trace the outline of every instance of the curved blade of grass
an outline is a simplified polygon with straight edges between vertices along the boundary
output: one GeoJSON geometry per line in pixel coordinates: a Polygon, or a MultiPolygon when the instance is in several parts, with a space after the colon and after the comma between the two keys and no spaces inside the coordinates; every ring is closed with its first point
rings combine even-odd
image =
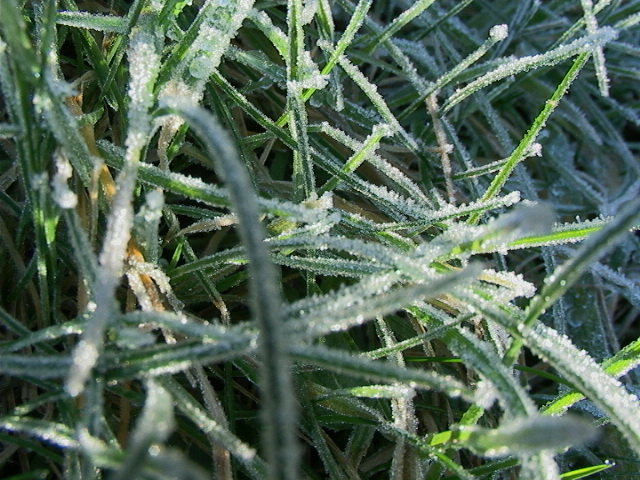
{"type": "MultiPolygon", "coordinates": [[[[527,315],[523,325],[532,326],[544,311],[548,308],[579,279],[582,274],[590,265],[622,239],[623,235],[627,234],[630,228],[635,227],[640,217],[640,196],[634,200],[629,202],[621,212],[608,224],[590,237],[575,253],[572,258],[551,275],[540,293],[533,298],[527,310],[527,315]]],[[[520,341],[514,341],[505,355],[505,363],[513,363],[519,354],[521,346],[520,341]]]]}
{"type": "Polygon", "coordinates": [[[365,277],[360,283],[340,289],[336,293],[313,298],[313,303],[303,300],[297,304],[292,304],[287,307],[290,324],[288,328],[294,335],[307,339],[345,330],[379,316],[391,313],[424,298],[431,298],[454,289],[458,286],[472,280],[479,274],[482,267],[473,265],[461,271],[445,275],[422,284],[391,288],[398,278],[396,274],[378,275],[365,277]]]}
{"type": "Polygon", "coordinates": [[[581,57],[590,57],[594,44],[604,44],[614,40],[617,36],[617,31],[610,27],[604,27],[594,35],[589,35],[545,53],[526,57],[506,62],[500,67],[495,69],[469,84],[450,97],[442,108],[444,114],[463,100],[481,89],[495,82],[530,69],[554,65],[574,56],[579,56],[574,62],[573,69],[582,62],[581,57]]]}
{"type": "Polygon", "coordinates": [[[209,436],[213,437],[221,444],[240,462],[244,465],[251,477],[257,480],[263,479],[267,473],[267,466],[254,449],[239,439],[234,434],[212,419],[207,412],[193,397],[190,393],[186,390],[173,378],[166,376],[157,380],[173,397],[177,409],[193,421],[202,430],[209,436]]]}
{"type": "MultiPolygon", "coordinates": [[[[589,59],[591,53],[581,53],[574,61],[570,69],[559,84],[549,100],[545,104],[543,108],[516,148],[506,161],[483,195],[481,200],[487,200],[498,194],[512,173],[517,164],[527,157],[528,153],[531,149],[533,144],[542,130],[561,99],[568,92],[569,88],[589,59]]],[[[478,222],[480,218],[480,214],[472,214],[468,220],[468,224],[474,224],[478,222]]]]}
{"type": "Polygon", "coordinates": [[[470,434],[460,443],[488,457],[497,457],[511,455],[527,455],[545,450],[561,451],[569,447],[590,442],[597,436],[597,429],[584,419],[574,415],[551,419],[543,416],[535,416],[527,418],[518,418],[507,421],[503,421],[497,429],[472,428],[470,434]]]}
{"type": "Polygon", "coordinates": [[[498,308],[476,298],[465,296],[465,301],[472,305],[487,317],[503,326],[521,345],[525,345],[535,354],[548,363],[562,376],[606,414],[627,440],[633,449],[640,453],[640,402],[637,397],[627,392],[624,386],[605,372],[586,352],[580,350],[565,336],[539,322],[530,327],[522,324],[524,317],[521,312],[514,309],[498,308]]]}
{"type": "Polygon", "coordinates": [[[0,352],[13,352],[36,344],[59,339],[71,334],[81,334],[83,326],[81,322],[67,322],[63,324],[55,325],[32,332],[26,332],[21,338],[7,342],[0,343],[0,352]]]}
{"type": "Polygon", "coordinates": [[[288,116],[293,120],[289,124],[291,135],[297,146],[293,151],[293,200],[297,202],[303,201],[315,193],[315,178],[311,156],[307,127],[308,120],[303,97],[303,84],[305,80],[304,63],[305,53],[302,13],[303,8],[302,0],[288,0],[287,17],[289,46],[287,60],[287,106],[288,116]]]}
{"type": "Polygon", "coordinates": [[[74,448],[79,446],[74,434],[74,430],[63,424],[50,421],[24,417],[20,416],[4,416],[0,418],[0,429],[12,432],[26,434],[57,446],[67,448],[74,448]]]}
{"type": "MultiPolygon", "coordinates": [[[[441,338],[451,350],[464,359],[467,365],[477,371],[495,390],[494,394],[500,401],[502,408],[513,417],[523,417],[533,415],[536,411],[534,404],[512,374],[507,369],[500,367],[498,354],[487,342],[483,342],[461,329],[447,329],[441,338]]],[[[444,326],[446,315],[430,305],[424,304],[409,308],[410,312],[415,315],[417,319],[428,326],[438,328],[444,326]]]]}
{"type": "Polygon", "coordinates": [[[414,388],[440,391],[452,397],[459,397],[469,400],[473,397],[471,390],[465,385],[454,378],[420,370],[403,368],[388,362],[370,360],[364,357],[351,355],[345,352],[320,346],[302,345],[290,346],[290,351],[293,358],[304,363],[315,365],[352,376],[378,381],[386,381],[392,383],[407,383],[414,388]]]}
{"type": "MultiPolygon", "coordinates": [[[[142,183],[163,189],[211,206],[228,208],[230,204],[229,194],[228,190],[206,182],[198,178],[174,172],[167,172],[151,164],[141,163],[138,167],[138,177],[142,183]]],[[[261,213],[290,217],[295,221],[312,223],[326,214],[319,209],[309,208],[284,200],[275,200],[262,197],[258,199],[261,213]]],[[[123,152],[111,144],[100,142],[99,146],[104,154],[106,163],[110,166],[120,169],[124,168],[123,152]]]]}
{"type": "Polygon", "coordinates": [[[266,234],[261,223],[258,204],[250,179],[227,135],[212,116],[200,108],[184,104],[176,106],[176,113],[184,118],[203,143],[211,158],[215,159],[219,172],[226,182],[233,208],[238,217],[240,234],[246,249],[252,284],[253,314],[260,326],[260,350],[263,363],[262,374],[264,433],[264,444],[267,449],[267,457],[269,465],[269,478],[276,480],[296,479],[298,469],[298,451],[295,431],[296,421],[293,389],[286,349],[287,334],[283,327],[280,310],[283,302],[280,280],[263,242],[266,234]]]}
{"type": "Polygon", "coordinates": [[[577,480],[588,477],[595,474],[611,468],[616,465],[612,463],[606,463],[608,464],[597,465],[583,468],[564,473],[560,475],[560,480],[577,480]]]}
{"type": "Polygon", "coordinates": [[[4,375],[34,378],[38,379],[61,378],[65,376],[72,362],[70,356],[58,355],[31,355],[9,354],[0,354],[0,370],[4,375]]]}
{"type": "Polygon", "coordinates": [[[419,0],[406,10],[405,10],[390,23],[383,31],[376,33],[375,37],[366,45],[365,50],[370,52],[378,45],[390,39],[398,31],[410,22],[416,17],[421,14],[433,4],[436,0],[419,0]]]}
{"type": "Polygon", "coordinates": [[[71,11],[61,11],[57,13],[56,23],[64,25],[100,31],[103,32],[124,34],[127,30],[127,19],[123,17],[111,15],[93,14],[87,12],[71,11]]]}
{"type": "Polygon", "coordinates": [[[138,475],[144,468],[152,451],[150,446],[163,443],[174,429],[173,407],[171,397],[165,389],[153,380],[146,381],[147,392],[144,406],[141,414],[131,435],[126,451],[126,456],[119,469],[110,476],[108,480],[125,480],[138,475]]]}
{"type": "Polygon", "coordinates": [[[98,258],[100,266],[95,293],[95,307],[80,340],[74,350],[73,356],[74,360],[67,379],[66,388],[73,397],[83,392],[86,383],[104,347],[104,333],[117,308],[115,294],[122,272],[130,238],[133,219],[133,202],[140,159],[152,127],[149,111],[155,101],[153,91],[161,61],[158,43],[159,35],[156,26],[160,4],[150,3],[140,16],[138,27],[133,30],[129,44],[128,55],[131,65],[128,94],[129,104],[127,113],[128,125],[124,166],[117,178],[116,190],[112,199],[101,251],[98,258]]]}
{"type": "MultiPolygon", "coordinates": [[[[616,354],[604,361],[601,365],[605,372],[615,378],[618,378],[636,367],[640,364],[640,338],[625,347],[616,354]]],[[[564,394],[541,408],[541,413],[551,415],[558,415],[562,414],[570,407],[584,398],[583,394],[574,390],[564,394]]]]}
{"type": "Polygon", "coordinates": [[[108,380],[118,380],[134,378],[150,377],[189,370],[194,364],[204,365],[233,359],[249,352],[254,349],[252,343],[256,339],[246,335],[230,335],[220,341],[212,342],[204,342],[200,339],[180,342],[168,345],[166,344],[114,353],[104,353],[98,367],[108,380]]]}

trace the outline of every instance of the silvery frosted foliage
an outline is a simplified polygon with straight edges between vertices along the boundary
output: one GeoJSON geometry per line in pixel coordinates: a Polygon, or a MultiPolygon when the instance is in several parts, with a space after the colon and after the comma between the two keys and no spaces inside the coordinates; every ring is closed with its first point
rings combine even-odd
{"type": "Polygon", "coordinates": [[[185,56],[183,61],[190,75],[198,81],[204,82],[213,70],[217,68],[223,55],[231,40],[235,35],[252,8],[254,2],[250,0],[233,1],[223,0],[209,0],[204,3],[200,14],[204,16],[196,37],[185,56]]]}
{"type": "Polygon", "coordinates": [[[0,440],[0,469],[8,478],[296,480],[302,478],[354,479],[545,479],[634,476],[637,471],[640,435],[637,367],[640,363],[638,264],[640,215],[638,145],[639,1],[329,0],[171,0],[2,2],[0,18],[0,269],[0,440]]]}
{"type": "Polygon", "coordinates": [[[154,83],[160,67],[160,55],[158,51],[158,38],[153,23],[159,11],[159,5],[155,4],[143,15],[140,26],[134,28],[130,35],[128,55],[131,66],[128,93],[129,109],[128,113],[129,127],[125,142],[126,148],[124,168],[116,180],[116,191],[113,198],[101,252],[98,258],[101,269],[98,274],[95,298],[88,326],[73,354],[73,363],[67,382],[67,389],[71,395],[77,396],[83,391],[84,385],[97,361],[103,345],[103,335],[114,314],[115,307],[114,292],[122,272],[133,221],[133,208],[132,201],[137,178],[137,169],[141,153],[147,143],[151,128],[149,111],[154,102],[153,91],[154,83]]]}

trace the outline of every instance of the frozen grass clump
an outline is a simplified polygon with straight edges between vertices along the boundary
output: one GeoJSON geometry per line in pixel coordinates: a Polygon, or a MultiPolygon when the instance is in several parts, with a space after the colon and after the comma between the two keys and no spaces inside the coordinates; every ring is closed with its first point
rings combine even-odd
{"type": "Polygon", "coordinates": [[[101,2],[3,0],[0,28],[0,319],[0,469],[4,478],[365,479],[523,478],[536,479],[634,477],[640,472],[639,331],[639,114],[640,2],[432,0],[340,1],[113,0],[101,2]]]}

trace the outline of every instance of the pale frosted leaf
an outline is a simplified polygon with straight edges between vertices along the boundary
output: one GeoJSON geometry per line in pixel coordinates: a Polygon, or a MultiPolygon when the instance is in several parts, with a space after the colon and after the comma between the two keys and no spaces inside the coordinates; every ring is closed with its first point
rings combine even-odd
{"type": "Polygon", "coordinates": [[[59,11],[56,20],[58,24],[81,28],[95,30],[103,32],[123,34],[126,33],[128,25],[128,18],[110,15],[96,14],[78,11],[59,11]]]}
{"type": "Polygon", "coordinates": [[[195,423],[206,435],[216,439],[221,444],[252,474],[253,478],[265,478],[266,470],[266,466],[264,462],[257,454],[255,449],[243,442],[230,431],[210,417],[204,408],[194,399],[192,395],[173,379],[168,376],[158,382],[171,394],[178,409],[195,423]]]}
{"type": "Polygon", "coordinates": [[[290,331],[304,338],[308,338],[338,331],[343,331],[360,324],[367,320],[393,312],[425,298],[431,298],[446,292],[450,292],[474,278],[480,270],[480,266],[471,266],[464,270],[438,277],[419,285],[394,287],[394,283],[398,280],[398,274],[376,275],[367,277],[357,284],[339,289],[335,293],[302,300],[287,307],[290,331]]]}
{"type": "Polygon", "coordinates": [[[484,75],[456,92],[447,101],[442,110],[446,112],[466,98],[482,88],[510,76],[535,68],[539,68],[543,66],[551,66],[585,51],[589,51],[596,46],[603,45],[617,38],[617,31],[610,27],[603,27],[595,34],[584,37],[545,53],[516,59],[505,59],[504,63],[491,72],[484,75]]]}
{"type": "Polygon", "coordinates": [[[577,416],[552,417],[538,416],[504,420],[496,430],[478,429],[473,431],[468,440],[470,447],[488,457],[501,457],[509,455],[528,455],[545,450],[560,451],[572,446],[588,443],[596,438],[598,432],[589,422],[577,416]]]}
{"type": "Polygon", "coordinates": [[[51,181],[53,192],[53,198],[60,208],[67,209],[75,208],[77,204],[77,195],[68,188],[67,181],[72,177],[73,171],[71,165],[68,160],[61,151],[57,151],[54,158],[56,166],[56,172],[51,181]]]}
{"type": "Polygon", "coordinates": [[[120,468],[111,477],[115,480],[124,480],[136,475],[142,471],[152,451],[151,447],[155,444],[164,442],[173,431],[175,424],[173,413],[172,399],[169,393],[161,386],[153,380],[147,380],[146,385],[147,392],[144,406],[131,435],[127,447],[127,454],[120,468]]]}
{"type": "Polygon", "coordinates": [[[49,421],[19,416],[4,416],[0,418],[0,430],[5,430],[11,432],[18,433],[37,438],[47,443],[63,448],[74,448],[79,445],[75,437],[74,431],[66,425],[49,421]]]}
{"type": "Polygon", "coordinates": [[[10,354],[0,354],[0,369],[5,375],[30,377],[43,379],[60,378],[65,376],[71,364],[71,357],[60,355],[32,355],[10,354]]]}
{"type": "Polygon", "coordinates": [[[342,373],[357,377],[362,377],[374,380],[387,381],[393,383],[402,382],[413,388],[441,391],[452,397],[461,397],[469,400],[473,396],[466,386],[454,378],[421,370],[402,368],[389,362],[373,361],[362,357],[351,355],[347,353],[319,346],[304,345],[290,347],[291,355],[299,361],[316,365],[342,373]]]}

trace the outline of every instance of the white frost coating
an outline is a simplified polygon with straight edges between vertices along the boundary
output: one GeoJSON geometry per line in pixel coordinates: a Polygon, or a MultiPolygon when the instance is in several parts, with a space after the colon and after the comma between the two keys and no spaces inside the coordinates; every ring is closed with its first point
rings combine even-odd
{"type": "Polygon", "coordinates": [[[301,16],[303,25],[310,24],[317,11],[318,7],[318,0],[305,0],[304,5],[301,16]]]}
{"type": "Polygon", "coordinates": [[[504,24],[499,24],[501,25],[496,25],[492,27],[489,33],[490,37],[493,41],[499,41],[503,40],[508,37],[509,32],[508,29],[508,25],[504,24]]]}
{"type": "Polygon", "coordinates": [[[492,269],[485,269],[480,278],[482,280],[506,287],[513,291],[515,296],[529,298],[535,294],[537,288],[533,284],[525,280],[521,274],[515,274],[514,272],[506,271],[496,271],[492,269]]]}
{"type": "Polygon", "coordinates": [[[494,403],[498,400],[499,395],[496,389],[492,383],[486,380],[480,380],[476,386],[474,394],[474,404],[475,404],[486,410],[492,407],[494,403]]]}
{"type": "Polygon", "coordinates": [[[541,144],[537,142],[534,142],[530,147],[527,152],[527,156],[532,156],[541,157],[543,148],[541,144]]]}
{"type": "Polygon", "coordinates": [[[172,108],[185,104],[190,105],[197,105],[202,98],[203,94],[191,86],[181,80],[172,79],[163,85],[158,96],[158,101],[161,106],[172,108]]]}
{"type": "Polygon", "coordinates": [[[201,91],[207,79],[220,64],[221,59],[233,38],[253,7],[253,0],[228,1],[224,0],[210,0],[201,10],[206,16],[195,40],[185,55],[185,59],[189,62],[187,69],[192,77],[196,79],[197,89],[201,91]]]}
{"type": "Polygon", "coordinates": [[[455,105],[482,88],[503,79],[534,68],[539,68],[543,66],[553,66],[561,61],[592,49],[596,46],[601,46],[616,39],[619,31],[611,27],[602,27],[594,34],[583,37],[542,54],[535,55],[518,58],[504,58],[505,62],[492,71],[471,82],[462,89],[457,89],[449,99],[444,110],[447,111],[455,105]]]}
{"type": "Polygon", "coordinates": [[[68,160],[60,150],[54,155],[54,159],[56,167],[56,173],[51,182],[53,190],[53,198],[60,208],[65,209],[75,208],[77,204],[77,195],[68,188],[67,181],[71,177],[73,172],[72,167],[68,160]]]}
{"type": "Polygon", "coordinates": [[[584,351],[577,348],[569,338],[546,326],[539,322],[532,328],[519,328],[526,343],[537,356],[553,365],[564,377],[572,383],[606,414],[626,438],[634,449],[640,449],[640,400],[634,395],[630,394],[620,382],[604,372],[601,366],[590,356],[584,351]]]}
{"type": "Polygon", "coordinates": [[[97,349],[93,342],[89,343],[82,339],[74,350],[72,360],[72,365],[66,385],[66,389],[69,394],[74,397],[80,394],[83,390],[85,381],[96,362],[98,358],[99,354],[97,349]]]}
{"type": "Polygon", "coordinates": [[[315,89],[319,90],[324,88],[327,84],[329,79],[329,75],[322,75],[319,74],[310,76],[298,81],[294,80],[290,81],[287,81],[287,88],[294,93],[298,94],[305,89],[315,89]]]}
{"type": "Polygon", "coordinates": [[[147,193],[145,197],[146,203],[144,210],[144,219],[149,222],[157,220],[162,217],[162,209],[164,206],[164,196],[161,190],[154,190],[147,193]]]}
{"type": "Polygon", "coordinates": [[[154,311],[156,308],[151,301],[141,280],[139,275],[145,275],[149,277],[154,281],[161,293],[165,295],[168,302],[176,313],[181,313],[184,305],[173,293],[169,277],[155,265],[147,262],[137,261],[130,261],[127,273],[127,277],[135,294],[143,309],[147,311],[154,311]]]}
{"type": "Polygon", "coordinates": [[[129,117],[130,124],[126,144],[129,149],[136,150],[143,148],[150,128],[150,120],[148,111],[153,105],[154,100],[153,93],[153,85],[160,66],[160,57],[156,51],[154,37],[146,33],[137,34],[134,30],[130,44],[128,53],[130,68],[130,79],[128,95],[130,100],[129,117]]]}
{"type": "Polygon", "coordinates": [[[136,272],[132,270],[127,272],[126,275],[129,285],[135,296],[143,312],[144,311],[154,311],[155,309],[153,301],[147,292],[143,283],[140,277],[136,272]]]}
{"type": "Polygon", "coordinates": [[[332,192],[328,191],[318,198],[315,192],[313,192],[308,199],[301,203],[307,208],[312,209],[327,210],[333,207],[333,196],[332,192]]]}
{"type": "Polygon", "coordinates": [[[108,220],[107,230],[99,259],[100,265],[104,267],[101,277],[101,282],[111,285],[115,284],[122,271],[122,266],[127,246],[130,236],[130,232],[133,221],[133,215],[132,206],[130,200],[135,184],[135,177],[124,170],[118,178],[117,192],[113,200],[112,208],[108,220]]]}

